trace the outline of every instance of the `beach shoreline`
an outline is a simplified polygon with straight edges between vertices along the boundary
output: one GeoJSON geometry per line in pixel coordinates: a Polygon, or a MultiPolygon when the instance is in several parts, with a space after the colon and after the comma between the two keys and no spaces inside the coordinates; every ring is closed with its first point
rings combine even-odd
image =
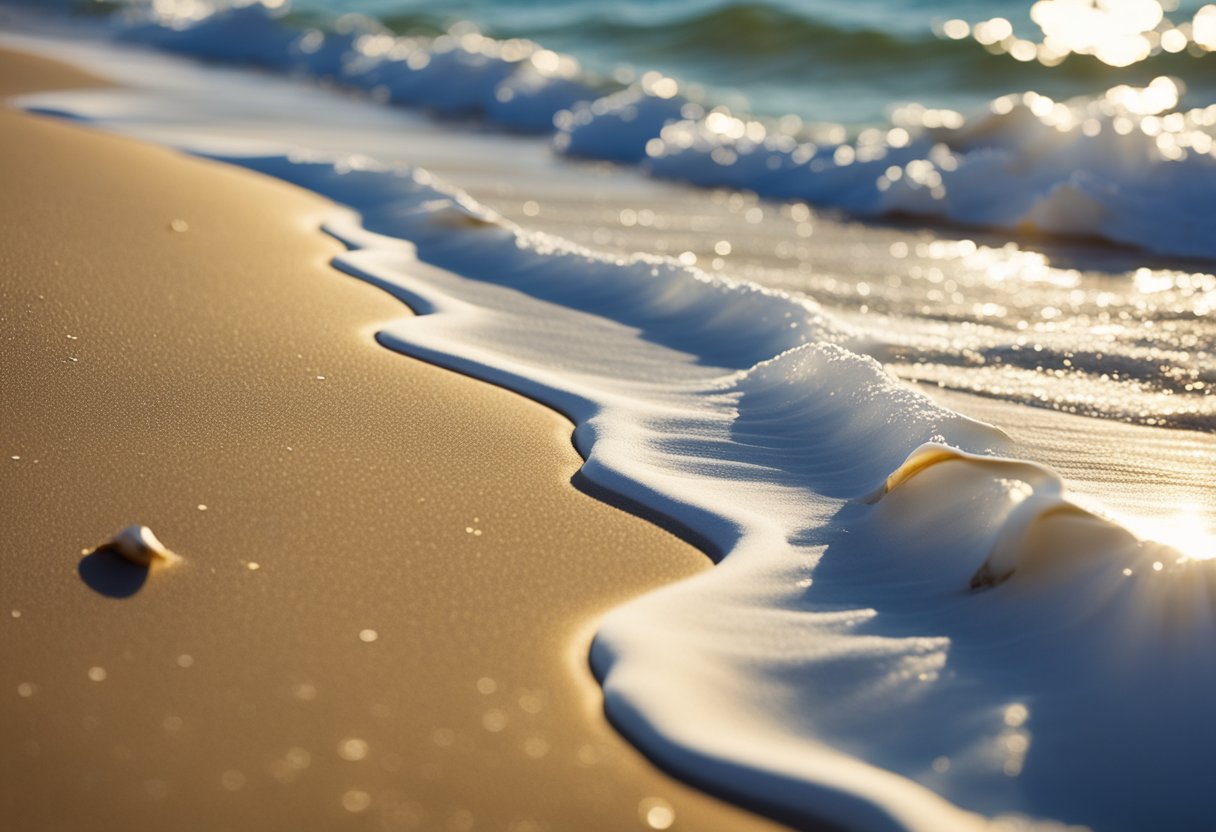
{"type": "MultiPolygon", "coordinates": [[[[1172,789],[1190,792],[1204,743],[1189,726],[1215,673],[1196,640],[1166,632],[1182,606],[1203,617],[1213,530],[1205,464],[1216,457],[1211,434],[1182,428],[1207,423],[1202,352],[1173,354],[1171,348],[1204,340],[1203,297],[1213,277],[1078,241],[1039,247],[948,226],[905,227],[728,189],[696,189],[648,177],[662,166],[620,167],[569,159],[560,141],[512,136],[389,105],[412,102],[164,54],[83,34],[4,37],[110,77],[112,90],[23,96],[14,104],[273,176],[347,207],[301,221],[348,245],[329,265],[421,311],[355,321],[365,341],[514,390],[563,414],[555,442],[578,451],[560,480],[698,542],[720,567],[572,616],[543,650],[585,682],[588,648],[602,688],[574,695],[594,723],[602,700],[620,733],[670,771],[801,827],[827,817],[862,828],[977,829],[1009,813],[1121,829],[1119,817],[1156,818],[1157,807],[1128,789],[1121,804],[1091,798],[1108,784],[1161,779],[1139,760],[1168,759],[1172,789]],[[1101,753],[1112,725],[1135,726],[1154,753],[1137,758],[1101,753]],[[1149,707],[1154,680],[1177,688],[1173,712],[1149,707]],[[1070,709],[1080,694],[1094,701],[1082,720],[1070,709]],[[1171,662],[1175,642],[1197,652],[1171,662]]],[[[509,565],[483,557],[501,514],[485,505],[508,497],[480,492],[438,532],[419,526],[409,540],[426,547],[449,531],[468,545],[420,559],[407,549],[403,577],[425,576],[420,592],[453,635],[418,635],[419,644],[483,641],[503,619],[482,609],[491,596],[518,632],[492,634],[513,669],[541,611],[509,565]],[[432,596],[449,586],[473,608],[456,615],[432,596]]],[[[359,434],[359,455],[329,454],[325,474],[341,494],[356,479],[361,499],[341,499],[345,519],[394,495],[430,501],[440,489],[399,465],[389,478],[377,437],[408,434],[413,452],[434,459],[418,432],[437,422],[374,418],[387,400],[413,415],[418,402],[383,398],[383,382],[336,408],[344,425],[309,424],[343,449],[359,434]]],[[[219,374],[289,401],[299,392],[243,356],[245,311],[203,301],[159,343],[204,344],[219,374]]],[[[309,406],[348,394],[370,365],[306,348],[284,353],[280,329],[270,365],[313,386],[309,406]]],[[[300,57],[274,38],[243,54],[215,36],[231,20],[217,14],[177,45],[275,69],[300,57]]],[[[412,72],[419,61],[452,58],[442,41],[345,67],[349,78],[412,72]]],[[[487,699],[480,727],[496,737],[551,707],[522,683],[514,689],[525,718],[487,699]]],[[[298,475],[295,443],[270,463],[316,511],[334,511],[335,491],[298,475]]],[[[503,748],[470,745],[447,726],[429,739],[484,761],[503,748]]],[[[662,795],[637,801],[637,819],[653,828],[673,819],[662,795]]],[[[554,743],[525,722],[522,757],[551,761],[554,743]]],[[[216,226],[174,215],[168,239],[195,241],[216,226]]],[[[253,486],[242,457],[220,444],[236,495],[253,486]]],[[[499,46],[473,36],[458,48],[463,73],[499,46]]],[[[365,814],[373,792],[353,785],[340,798],[345,812],[365,814]]],[[[259,234],[293,213],[279,208],[245,216],[259,234]]],[[[338,740],[339,759],[366,758],[365,736],[338,740]]],[[[344,341],[336,318],[305,305],[301,319],[333,323],[325,337],[344,341]]],[[[357,634],[362,645],[409,640],[366,625],[357,634]]],[[[501,451],[502,415],[473,432],[501,451]]],[[[503,693],[502,671],[476,678],[482,697],[503,693]]],[[[248,773],[241,767],[220,775],[223,788],[243,793],[248,773]]],[[[257,414],[230,435],[247,436],[276,422],[257,414]]],[[[190,385],[176,384],[177,411],[198,403],[190,385]]],[[[263,494],[276,516],[294,517],[297,506],[263,494]]],[[[519,521],[527,527],[551,509],[527,503],[519,521]]],[[[266,767],[279,779],[303,745],[266,767]]],[[[443,822],[463,827],[473,811],[461,806],[443,822]]],[[[183,363],[216,389],[216,370],[183,363]]],[[[394,706],[378,700],[368,710],[388,720],[394,706]]],[[[269,306],[298,300],[287,286],[269,306]]],[[[409,521],[441,511],[414,505],[409,521]]],[[[1200,819],[1189,802],[1173,819],[1200,819]]],[[[243,566],[264,578],[265,562],[243,566]]]]}
{"type": "MultiPolygon", "coordinates": [[[[772,826],[660,774],[607,725],[585,656],[595,620],[619,602],[709,567],[707,558],[669,534],[578,492],[569,482],[581,462],[571,446],[569,422],[528,399],[390,352],[373,341],[376,329],[409,311],[373,287],[337,273],[327,263],[341,248],[316,230],[333,206],[290,186],[137,142],[6,110],[1,113],[10,194],[4,205],[5,382],[4,677],[3,721],[16,732],[3,750],[3,815],[23,830],[160,828],[188,816],[200,825],[351,828],[645,828],[650,809],[670,810],[683,828],[764,829],[772,826]],[[185,560],[132,585],[112,563],[96,575],[81,556],[129,523],[145,523],[185,560]]],[[[96,82],[52,62],[4,51],[4,96],[96,82]]]]}

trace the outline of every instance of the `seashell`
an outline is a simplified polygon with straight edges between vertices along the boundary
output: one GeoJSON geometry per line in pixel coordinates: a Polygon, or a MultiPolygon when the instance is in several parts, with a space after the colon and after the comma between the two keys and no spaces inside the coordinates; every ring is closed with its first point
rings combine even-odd
{"type": "Polygon", "coordinates": [[[172,565],[180,561],[181,557],[164,546],[148,526],[136,524],[123,529],[106,542],[97,547],[96,551],[112,551],[132,563],[147,567],[157,564],[164,566],[172,565]]]}
{"type": "Polygon", "coordinates": [[[1003,471],[1035,484],[1037,488],[1060,496],[1064,489],[1063,481],[1052,471],[1038,464],[1009,458],[969,452],[937,442],[927,442],[915,449],[881,484],[855,501],[874,505],[891,492],[902,486],[929,468],[945,462],[965,462],[980,466],[995,473],[1003,471]]]}

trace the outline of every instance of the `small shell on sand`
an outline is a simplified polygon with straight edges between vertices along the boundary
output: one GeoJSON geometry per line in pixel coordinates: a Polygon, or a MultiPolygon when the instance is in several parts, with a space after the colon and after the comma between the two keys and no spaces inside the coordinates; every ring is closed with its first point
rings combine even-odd
{"type": "Polygon", "coordinates": [[[149,567],[155,564],[166,566],[179,562],[181,557],[165,547],[148,527],[136,524],[125,528],[108,541],[97,547],[96,551],[112,551],[135,564],[149,567]]]}

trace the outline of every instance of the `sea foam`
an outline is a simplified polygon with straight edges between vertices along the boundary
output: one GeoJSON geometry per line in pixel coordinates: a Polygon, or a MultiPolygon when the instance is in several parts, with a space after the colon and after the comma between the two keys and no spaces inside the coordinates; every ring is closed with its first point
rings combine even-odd
{"type": "Polygon", "coordinates": [[[397,38],[372,19],[353,15],[341,18],[333,29],[297,28],[283,22],[284,4],[274,9],[257,2],[249,4],[154,8],[115,19],[113,36],[122,42],[148,45],[197,58],[250,65],[337,82],[365,91],[388,103],[423,108],[444,116],[472,116],[488,118],[501,127],[528,132],[552,132],[554,114],[582,101],[598,98],[594,80],[580,73],[577,62],[525,40],[496,41],[472,31],[433,38],[397,38]]]}
{"type": "Polygon", "coordinates": [[[743,188],[767,197],[802,200],[864,216],[913,216],[965,226],[1097,238],[1166,255],[1216,258],[1216,236],[1209,232],[1216,213],[1216,108],[1179,110],[1179,87],[1163,76],[1143,88],[1120,86],[1097,98],[1057,101],[1035,93],[1003,97],[971,115],[904,107],[888,130],[868,129],[854,139],[811,140],[808,132],[699,103],[675,80],[650,71],[625,89],[582,71],[575,60],[522,39],[497,41],[473,31],[456,30],[436,38],[398,38],[368,18],[346,17],[331,30],[294,28],[283,20],[284,4],[271,8],[256,2],[237,6],[190,4],[187,13],[157,7],[115,23],[116,37],[202,58],[242,63],[339,82],[394,104],[423,108],[443,116],[476,117],[510,130],[554,134],[554,148],[568,155],[640,165],[654,175],[703,185],[743,188]]]}
{"type": "Polygon", "coordinates": [[[421,171],[300,154],[226,159],[301,185],[359,210],[328,227],[350,247],[337,267],[383,288],[421,312],[378,333],[386,346],[520,391],[570,415],[584,465],[580,473],[599,493],[696,533],[720,562],[714,570],[624,605],[602,621],[591,655],[611,720],[647,754],[694,781],[801,826],[825,820],[850,828],[903,830],[1048,829],[1067,822],[1099,829],[1139,829],[1167,815],[1172,829],[1201,829],[1207,821],[1202,761],[1216,736],[1203,717],[1216,676],[1210,625],[1216,570],[1133,535],[1070,500],[1058,475],[1038,465],[1004,458],[1002,432],[942,408],[890,378],[878,363],[849,349],[854,335],[809,302],[653,257],[611,258],[514,226],[421,171]]]}

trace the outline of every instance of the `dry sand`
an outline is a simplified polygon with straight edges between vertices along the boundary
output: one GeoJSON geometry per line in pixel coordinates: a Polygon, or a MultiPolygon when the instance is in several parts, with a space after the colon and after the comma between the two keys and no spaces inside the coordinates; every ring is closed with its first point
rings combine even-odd
{"type": "MultiPolygon", "coordinates": [[[[10,830],[281,830],[386,829],[627,830],[665,821],[671,805],[677,830],[772,828],[658,772],[607,726],[584,655],[597,616],[623,600],[709,567],[701,553],[659,529],[577,492],[569,482],[579,463],[565,419],[521,397],[389,352],[372,341],[378,326],[408,312],[388,296],[326,265],[339,246],[316,231],[330,205],[286,184],[9,109],[0,113],[0,478],[0,816],[10,830]],[[186,561],[146,575],[111,558],[81,554],[136,521],[147,524],[186,561]]],[[[39,59],[6,53],[0,57],[0,94],[91,84],[87,77],[39,59]]]]}

